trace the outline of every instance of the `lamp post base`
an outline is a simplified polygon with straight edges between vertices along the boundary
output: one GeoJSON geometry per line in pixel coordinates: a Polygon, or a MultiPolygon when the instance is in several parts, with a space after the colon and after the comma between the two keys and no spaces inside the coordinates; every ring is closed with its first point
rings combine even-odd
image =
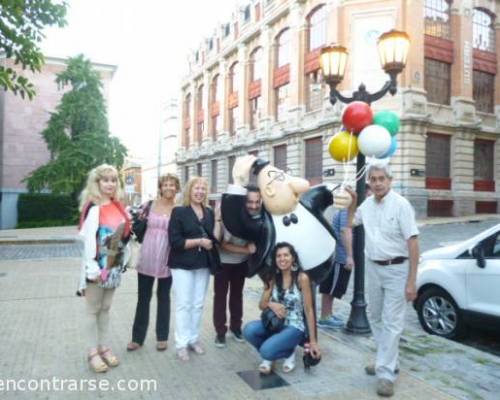
{"type": "Polygon", "coordinates": [[[351,310],[349,318],[345,326],[344,332],[348,334],[363,335],[367,335],[371,334],[370,326],[367,318],[366,311],[366,304],[364,301],[360,303],[353,300],[351,303],[351,310]]]}

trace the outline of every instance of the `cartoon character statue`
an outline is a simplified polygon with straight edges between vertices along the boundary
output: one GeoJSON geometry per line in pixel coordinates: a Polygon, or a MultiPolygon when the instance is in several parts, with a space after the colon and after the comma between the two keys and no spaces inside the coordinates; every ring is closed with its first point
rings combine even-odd
{"type": "MultiPolygon", "coordinates": [[[[327,275],[331,267],[337,238],[332,228],[323,215],[326,208],[333,204],[334,198],[332,193],[333,185],[319,185],[311,188],[307,180],[291,176],[268,162],[251,155],[237,158],[232,172],[234,184],[228,186],[228,191],[222,195],[221,209],[224,225],[231,234],[255,243],[257,250],[249,260],[248,277],[252,276],[263,271],[271,265],[270,256],[275,243],[286,241],[294,246],[298,254],[302,267],[314,281],[321,282],[327,275]],[[261,193],[263,204],[261,216],[250,216],[245,208],[246,192],[245,185],[249,182],[250,173],[257,175],[257,185],[261,193]]],[[[345,202],[350,200],[349,194],[347,200],[340,196],[336,201],[341,208],[345,202]]]]}

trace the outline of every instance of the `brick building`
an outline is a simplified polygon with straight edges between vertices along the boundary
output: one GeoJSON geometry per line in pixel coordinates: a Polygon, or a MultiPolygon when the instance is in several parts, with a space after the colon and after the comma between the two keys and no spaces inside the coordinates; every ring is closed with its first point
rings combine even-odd
{"type": "MultiPolygon", "coordinates": [[[[26,187],[22,181],[29,173],[47,162],[51,157],[41,133],[45,128],[50,117],[50,113],[54,111],[64,92],[59,90],[55,80],[57,74],[66,68],[65,59],[46,57],[46,62],[40,73],[23,72],[35,86],[37,94],[32,100],[22,98],[4,90],[0,90],[0,229],[14,228],[17,223],[17,202],[19,194],[27,192],[26,187]]],[[[105,97],[109,91],[109,85],[117,66],[93,63],[93,67],[101,73],[105,97]]],[[[21,68],[13,64],[12,60],[2,58],[0,64],[11,67],[21,73],[21,68]]]]}
{"type": "Polygon", "coordinates": [[[398,135],[399,147],[390,164],[395,174],[394,187],[412,202],[419,215],[464,215],[479,212],[497,212],[500,189],[495,182],[500,172],[500,78],[497,72],[500,49],[500,2],[492,0],[422,0],[410,2],[375,0],[253,0],[234,14],[232,20],[218,28],[190,57],[188,73],[182,85],[182,115],[177,156],[178,171],[183,180],[195,174],[209,178],[213,199],[226,188],[235,156],[253,153],[310,180],[314,184],[327,179],[342,180],[343,167],[328,156],[327,147],[329,139],[340,127],[343,104],[329,105],[327,89],[322,81],[318,60],[320,49],[327,44],[336,42],[350,49],[346,76],[338,89],[347,95],[363,81],[371,92],[379,89],[388,78],[380,67],[376,47],[377,36],[393,28],[407,32],[412,39],[407,67],[399,77],[399,92],[393,97],[388,95],[374,104],[373,109],[392,109],[400,114],[402,125],[398,135]],[[335,177],[325,177],[325,170],[336,169],[335,177]]]}

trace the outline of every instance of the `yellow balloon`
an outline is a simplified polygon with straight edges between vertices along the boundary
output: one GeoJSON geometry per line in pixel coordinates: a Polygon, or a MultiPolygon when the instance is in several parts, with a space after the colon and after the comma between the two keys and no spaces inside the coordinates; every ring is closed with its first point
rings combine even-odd
{"type": "Polygon", "coordinates": [[[345,162],[349,161],[353,159],[357,156],[359,151],[356,136],[346,131],[341,131],[334,135],[331,139],[328,146],[331,157],[335,160],[341,162],[345,162]]]}

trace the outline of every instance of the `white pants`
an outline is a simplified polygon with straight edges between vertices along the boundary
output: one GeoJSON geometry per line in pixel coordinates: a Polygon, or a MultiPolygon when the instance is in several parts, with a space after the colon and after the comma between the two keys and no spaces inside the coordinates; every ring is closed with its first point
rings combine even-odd
{"type": "Polygon", "coordinates": [[[368,307],[370,314],[370,320],[374,338],[377,346],[377,352],[375,364],[377,378],[382,379],[387,379],[394,382],[398,376],[394,373],[398,365],[399,343],[404,326],[407,303],[405,296],[405,290],[409,269],[409,262],[393,265],[381,266],[366,258],[366,264],[368,280],[368,307]]]}
{"type": "Polygon", "coordinates": [[[208,268],[204,268],[193,270],[185,270],[176,268],[171,270],[173,279],[172,283],[175,300],[175,341],[177,349],[184,348],[191,344],[196,343],[199,339],[199,335],[204,301],[207,290],[210,277],[210,273],[208,268]]]}
{"type": "Polygon", "coordinates": [[[95,283],[88,283],[85,291],[86,309],[86,324],[87,342],[90,349],[96,348],[98,346],[102,346],[109,345],[108,339],[109,325],[109,312],[115,290],[116,289],[105,289],[100,287],[95,283]]]}

